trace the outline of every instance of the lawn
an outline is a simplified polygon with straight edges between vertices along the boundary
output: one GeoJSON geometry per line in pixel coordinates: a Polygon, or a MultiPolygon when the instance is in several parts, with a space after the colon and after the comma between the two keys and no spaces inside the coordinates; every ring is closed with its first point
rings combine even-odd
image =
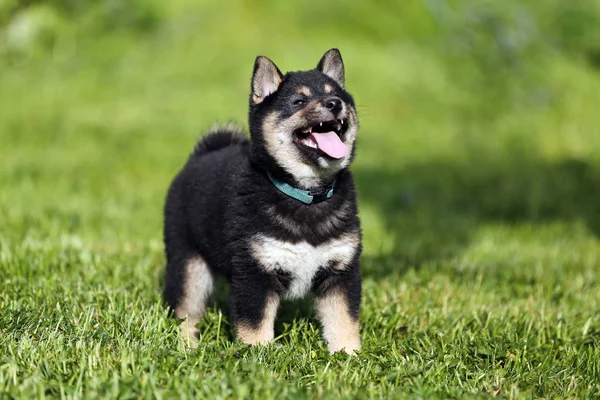
{"type": "Polygon", "coordinates": [[[215,2],[136,0],[125,5],[115,0],[6,1],[0,7],[0,398],[256,398],[594,398],[600,394],[600,7],[594,1],[567,3],[558,0],[483,2],[465,0],[356,3],[340,2],[215,2]],[[160,298],[163,278],[162,207],[167,188],[201,134],[213,121],[237,120],[245,126],[250,76],[255,55],[269,55],[283,71],[313,68],[326,49],[339,46],[346,64],[347,86],[357,101],[361,126],[356,160],[352,167],[357,182],[364,239],[361,326],[363,349],[357,356],[329,355],[309,300],[284,304],[278,315],[275,343],[251,349],[234,339],[224,294],[218,295],[200,326],[203,335],[197,350],[187,349],[180,341],[177,321],[170,318],[160,298]]]}

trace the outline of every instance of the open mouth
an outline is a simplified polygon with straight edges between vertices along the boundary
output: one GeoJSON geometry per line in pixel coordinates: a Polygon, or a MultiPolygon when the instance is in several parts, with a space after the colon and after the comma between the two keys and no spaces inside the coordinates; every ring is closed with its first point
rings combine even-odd
{"type": "Polygon", "coordinates": [[[348,153],[349,149],[342,141],[342,136],[346,131],[348,127],[348,123],[347,119],[335,119],[333,120],[320,122],[314,125],[303,128],[297,131],[297,141],[301,146],[319,151],[333,158],[338,159],[342,158],[348,153]]]}

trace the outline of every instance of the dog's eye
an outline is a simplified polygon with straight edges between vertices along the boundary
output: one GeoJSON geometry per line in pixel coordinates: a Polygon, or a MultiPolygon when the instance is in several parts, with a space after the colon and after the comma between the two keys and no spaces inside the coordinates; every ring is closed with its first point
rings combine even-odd
{"type": "Polygon", "coordinates": [[[306,100],[302,98],[298,98],[293,101],[293,104],[298,106],[303,105],[306,103],[306,100]]]}

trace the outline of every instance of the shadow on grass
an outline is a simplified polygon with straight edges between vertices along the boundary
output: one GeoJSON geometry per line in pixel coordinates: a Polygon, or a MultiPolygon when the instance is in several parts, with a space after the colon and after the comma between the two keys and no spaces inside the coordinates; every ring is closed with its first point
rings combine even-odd
{"type": "Polygon", "coordinates": [[[401,274],[409,268],[417,268],[424,263],[448,258],[459,254],[469,242],[471,234],[478,225],[487,222],[501,222],[509,224],[524,222],[542,223],[558,220],[583,221],[595,235],[600,235],[600,171],[588,162],[574,159],[568,159],[552,164],[525,157],[514,157],[510,160],[494,161],[484,160],[454,164],[442,162],[408,166],[396,169],[354,169],[354,174],[359,192],[359,201],[379,210],[385,218],[386,232],[394,237],[394,247],[392,253],[383,257],[363,257],[363,274],[380,280],[391,274],[401,274]]]}

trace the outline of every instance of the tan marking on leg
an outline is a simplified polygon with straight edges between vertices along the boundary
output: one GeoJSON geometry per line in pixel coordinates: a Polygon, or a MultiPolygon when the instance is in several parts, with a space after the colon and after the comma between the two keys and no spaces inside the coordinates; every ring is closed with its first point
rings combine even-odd
{"type": "Polygon", "coordinates": [[[352,354],[361,348],[359,329],[359,321],[353,319],[349,313],[346,297],[338,291],[333,291],[322,297],[316,299],[316,305],[317,313],[323,327],[323,335],[328,344],[329,350],[331,354],[343,349],[347,354],[352,354]]]}
{"type": "Polygon", "coordinates": [[[324,91],[327,93],[331,93],[333,91],[333,87],[329,84],[325,84],[324,87],[324,91]]]}
{"type": "Polygon", "coordinates": [[[301,86],[297,91],[298,94],[301,94],[307,97],[310,97],[312,93],[310,89],[308,87],[304,86],[301,86]]]}
{"type": "Polygon", "coordinates": [[[206,305],[214,289],[214,279],[206,263],[199,255],[189,259],[186,265],[184,281],[183,294],[175,311],[176,317],[185,319],[180,325],[183,338],[191,347],[196,347],[199,330],[195,327],[206,312],[206,305]]]}
{"type": "Polygon", "coordinates": [[[237,337],[245,343],[250,345],[263,344],[274,339],[274,324],[279,303],[279,298],[273,294],[267,300],[265,305],[263,319],[256,329],[248,324],[242,323],[238,324],[237,329],[237,337]]]}

